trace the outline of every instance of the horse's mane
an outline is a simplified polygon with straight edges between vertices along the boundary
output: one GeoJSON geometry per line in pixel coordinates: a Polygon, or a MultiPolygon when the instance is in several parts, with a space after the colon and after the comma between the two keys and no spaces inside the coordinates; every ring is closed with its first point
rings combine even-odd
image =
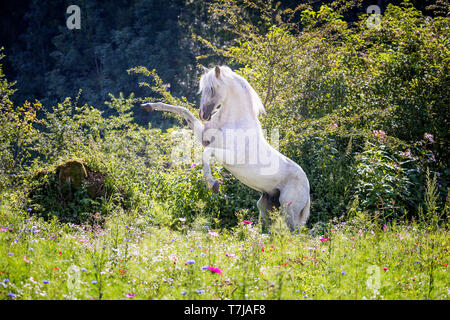
{"type": "Polygon", "coordinates": [[[210,90],[216,85],[227,84],[238,81],[241,85],[247,92],[249,95],[253,111],[256,117],[261,114],[265,114],[265,110],[260,98],[256,92],[248,82],[246,79],[234,72],[227,66],[220,66],[220,78],[216,78],[214,67],[208,70],[200,79],[199,93],[205,90],[210,90]]]}

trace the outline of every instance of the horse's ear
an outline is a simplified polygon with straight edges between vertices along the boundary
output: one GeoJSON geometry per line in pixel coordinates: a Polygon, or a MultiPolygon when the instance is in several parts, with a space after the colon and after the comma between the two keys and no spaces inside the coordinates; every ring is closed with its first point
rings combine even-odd
{"type": "Polygon", "coordinates": [[[220,75],[220,68],[221,67],[217,66],[215,68],[215,74],[218,79],[220,75]]]}

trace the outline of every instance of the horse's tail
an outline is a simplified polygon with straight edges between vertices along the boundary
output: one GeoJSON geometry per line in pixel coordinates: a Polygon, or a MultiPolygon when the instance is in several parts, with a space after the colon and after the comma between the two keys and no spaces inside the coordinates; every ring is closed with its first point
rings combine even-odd
{"type": "Polygon", "coordinates": [[[310,197],[309,197],[306,204],[302,210],[300,212],[299,216],[299,220],[301,225],[305,225],[310,215],[310,197]]]}

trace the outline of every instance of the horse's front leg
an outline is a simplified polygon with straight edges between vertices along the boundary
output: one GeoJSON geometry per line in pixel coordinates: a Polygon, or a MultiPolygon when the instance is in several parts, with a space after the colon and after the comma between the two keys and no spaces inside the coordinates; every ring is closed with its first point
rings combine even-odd
{"type": "Polygon", "coordinates": [[[187,121],[188,125],[194,132],[195,137],[198,142],[202,143],[202,140],[204,127],[203,123],[194,116],[189,110],[184,107],[167,104],[160,102],[150,103],[141,104],[141,107],[145,110],[149,112],[158,111],[172,112],[177,114],[187,121]]]}
{"type": "Polygon", "coordinates": [[[214,155],[214,148],[208,147],[206,147],[202,155],[203,167],[203,171],[204,177],[207,183],[208,188],[213,190],[212,191],[216,194],[219,190],[219,184],[217,180],[215,180],[211,173],[210,162],[211,157],[214,155]]]}

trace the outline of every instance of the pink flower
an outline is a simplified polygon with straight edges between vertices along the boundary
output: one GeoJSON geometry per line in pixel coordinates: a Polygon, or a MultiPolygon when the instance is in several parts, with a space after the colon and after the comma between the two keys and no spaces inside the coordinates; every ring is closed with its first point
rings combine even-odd
{"type": "Polygon", "coordinates": [[[136,294],[134,293],[130,293],[126,294],[127,299],[128,298],[132,298],[136,296],[136,294]]]}
{"type": "Polygon", "coordinates": [[[326,237],[325,237],[318,239],[322,242],[324,242],[330,240],[326,237]]]}
{"type": "Polygon", "coordinates": [[[226,253],[225,256],[230,257],[235,257],[235,254],[230,253],[226,253]]]}
{"type": "Polygon", "coordinates": [[[3,232],[7,232],[8,230],[8,228],[6,227],[0,227],[0,231],[3,232]]]}
{"type": "Polygon", "coordinates": [[[245,220],[243,220],[242,223],[247,224],[251,224],[251,221],[245,220]]]}
{"type": "Polygon", "coordinates": [[[214,237],[219,237],[219,234],[217,232],[209,231],[209,234],[214,237]]]}
{"type": "Polygon", "coordinates": [[[208,269],[209,270],[214,273],[217,273],[221,275],[222,274],[222,270],[220,268],[209,266],[208,269]]]}

